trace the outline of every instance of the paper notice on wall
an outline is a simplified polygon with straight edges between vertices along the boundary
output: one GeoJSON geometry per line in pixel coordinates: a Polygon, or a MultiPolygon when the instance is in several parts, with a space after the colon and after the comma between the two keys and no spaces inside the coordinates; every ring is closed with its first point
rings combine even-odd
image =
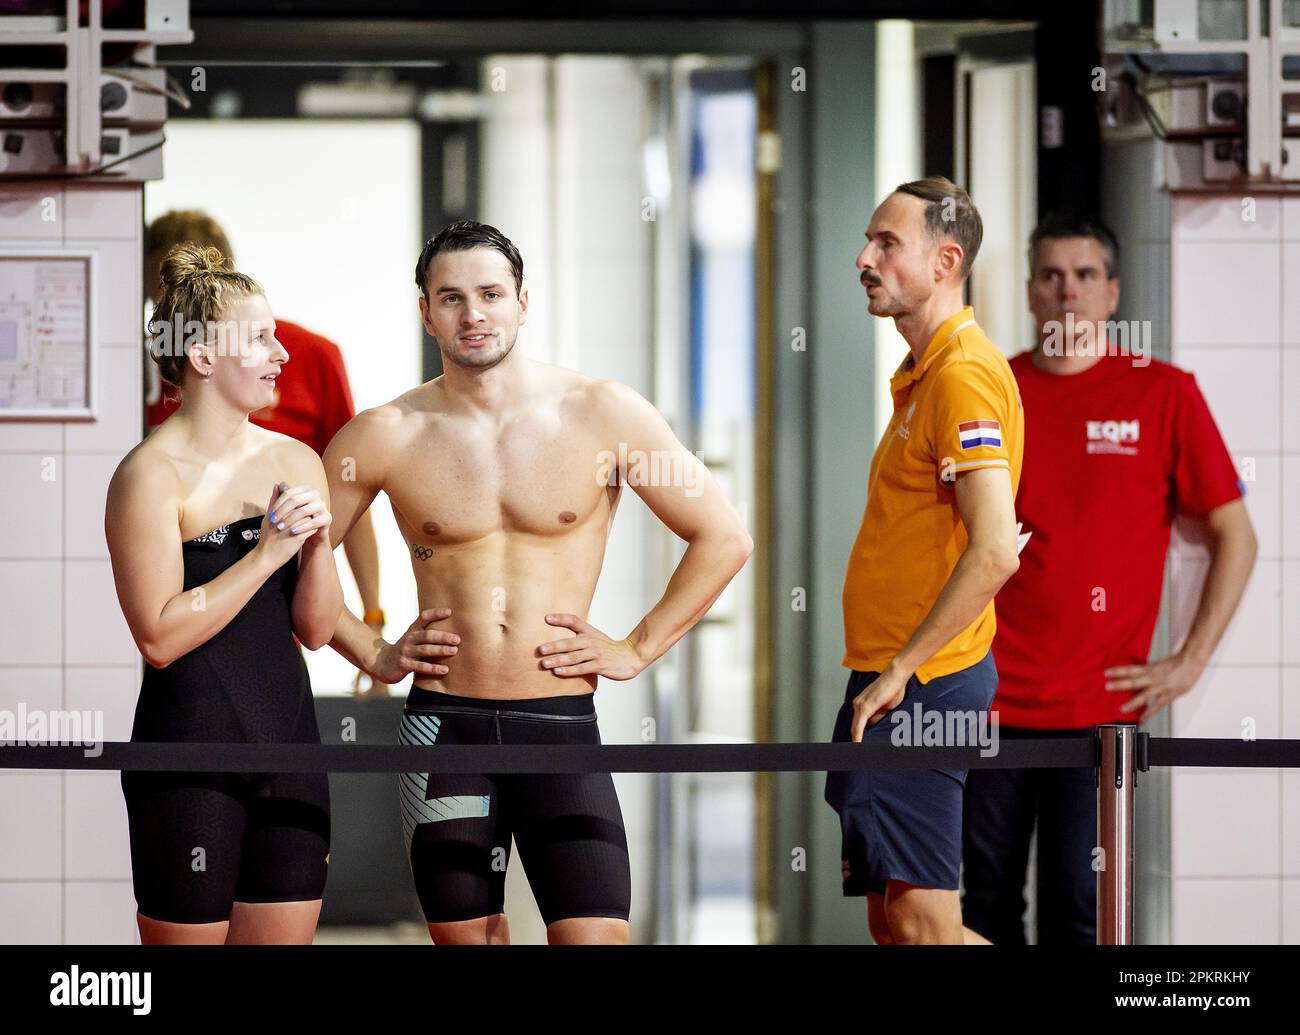
{"type": "Polygon", "coordinates": [[[89,260],[85,257],[21,255],[0,255],[0,410],[50,412],[85,409],[89,406],[86,392],[90,342],[89,307],[89,260]]]}

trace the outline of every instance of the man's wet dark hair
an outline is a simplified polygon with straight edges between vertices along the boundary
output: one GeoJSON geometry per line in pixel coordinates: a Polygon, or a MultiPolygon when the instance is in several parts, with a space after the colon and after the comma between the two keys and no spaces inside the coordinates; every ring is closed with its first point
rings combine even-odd
{"type": "Polygon", "coordinates": [[[428,271],[434,257],[441,253],[464,251],[484,247],[496,250],[505,257],[510,266],[518,296],[522,290],[523,260],[517,248],[495,227],[471,220],[463,220],[452,223],[426,242],[420,254],[415,271],[415,280],[422,296],[428,302],[427,287],[428,271]]]}
{"type": "Polygon", "coordinates": [[[1100,219],[1071,212],[1058,212],[1047,215],[1032,232],[1029,241],[1029,267],[1032,274],[1035,269],[1038,246],[1043,240],[1055,240],[1075,238],[1092,238],[1101,244],[1105,253],[1105,266],[1108,279],[1117,278],[1119,269],[1119,244],[1114,234],[1100,219]]]}

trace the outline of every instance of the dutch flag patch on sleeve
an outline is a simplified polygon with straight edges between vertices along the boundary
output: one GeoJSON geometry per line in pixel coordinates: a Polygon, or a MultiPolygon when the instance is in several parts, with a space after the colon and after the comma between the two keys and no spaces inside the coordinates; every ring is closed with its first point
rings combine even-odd
{"type": "Polygon", "coordinates": [[[957,426],[960,448],[964,450],[981,446],[1002,447],[1002,441],[999,421],[992,420],[973,420],[959,423],[957,426]]]}

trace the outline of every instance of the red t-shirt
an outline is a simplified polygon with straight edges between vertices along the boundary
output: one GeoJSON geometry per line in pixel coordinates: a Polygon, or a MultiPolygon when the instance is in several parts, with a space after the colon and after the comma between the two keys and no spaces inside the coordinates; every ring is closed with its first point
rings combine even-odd
{"type": "MultiPolygon", "coordinates": [[[[289,354],[289,360],[283,364],[276,386],[276,400],[270,406],[250,414],[250,420],[260,426],[298,439],[322,454],[337,431],[356,414],[341,352],[335,343],[300,326],[277,318],[275,335],[289,354]]],[[[179,408],[179,402],[167,399],[165,386],[162,398],[147,408],[147,423],[154,428],[179,408]]]]}
{"type": "Polygon", "coordinates": [[[1020,555],[1020,568],[996,596],[997,632],[993,649],[1000,678],[994,705],[1004,725],[1037,729],[1065,729],[1136,720],[1119,709],[1133,694],[1105,691],[1103,671],[1112,666],[1147,663],[1161,598],[1164,567],[1173,519],[1177,514],[1201,515],[1244,494],[1238,473],[1192,374],[1154,359],[1145,367],[1134,366],[1128,356],[1108,356],[1078,375],[1054,375],[1035,367],[1030,349],[1011,360],[1023,403],[1026,433],[1023,470],[1015,511],[1029,537],[1020,555]]]}

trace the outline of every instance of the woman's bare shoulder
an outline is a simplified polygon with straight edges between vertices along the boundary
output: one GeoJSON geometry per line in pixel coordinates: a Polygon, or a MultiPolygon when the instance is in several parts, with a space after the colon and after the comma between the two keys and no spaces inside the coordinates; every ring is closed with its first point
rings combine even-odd
{"type": "Polygon", "coordinates": [[[321,458],[311,446],[291,436],[259,427],[257,431],[260,446],[259,457],[266,472],[272,482],[281,480],[293,483],[316,482],[322,470],[321,458]]]}
{"type": "Polygon", "coordinates": [[[106,521],[111,524],[117,516],[137,515],[144,511],[154,513],[174,511],[179,516],[181,494],[181,481],[174,456],[167,450],[165,441],[156,432],[130,450],[121,460],[110,481],[107,494],[106,521]]]}
{"type": "Polygon", "coordinates": [[[157,431],[137,444],[123,456],[110,483],[110,488],[115,484],[144,482],[156,487],[166,483],[176,484],[178,478],[175,456],[167,447],[165,438],[157,431]]]}

